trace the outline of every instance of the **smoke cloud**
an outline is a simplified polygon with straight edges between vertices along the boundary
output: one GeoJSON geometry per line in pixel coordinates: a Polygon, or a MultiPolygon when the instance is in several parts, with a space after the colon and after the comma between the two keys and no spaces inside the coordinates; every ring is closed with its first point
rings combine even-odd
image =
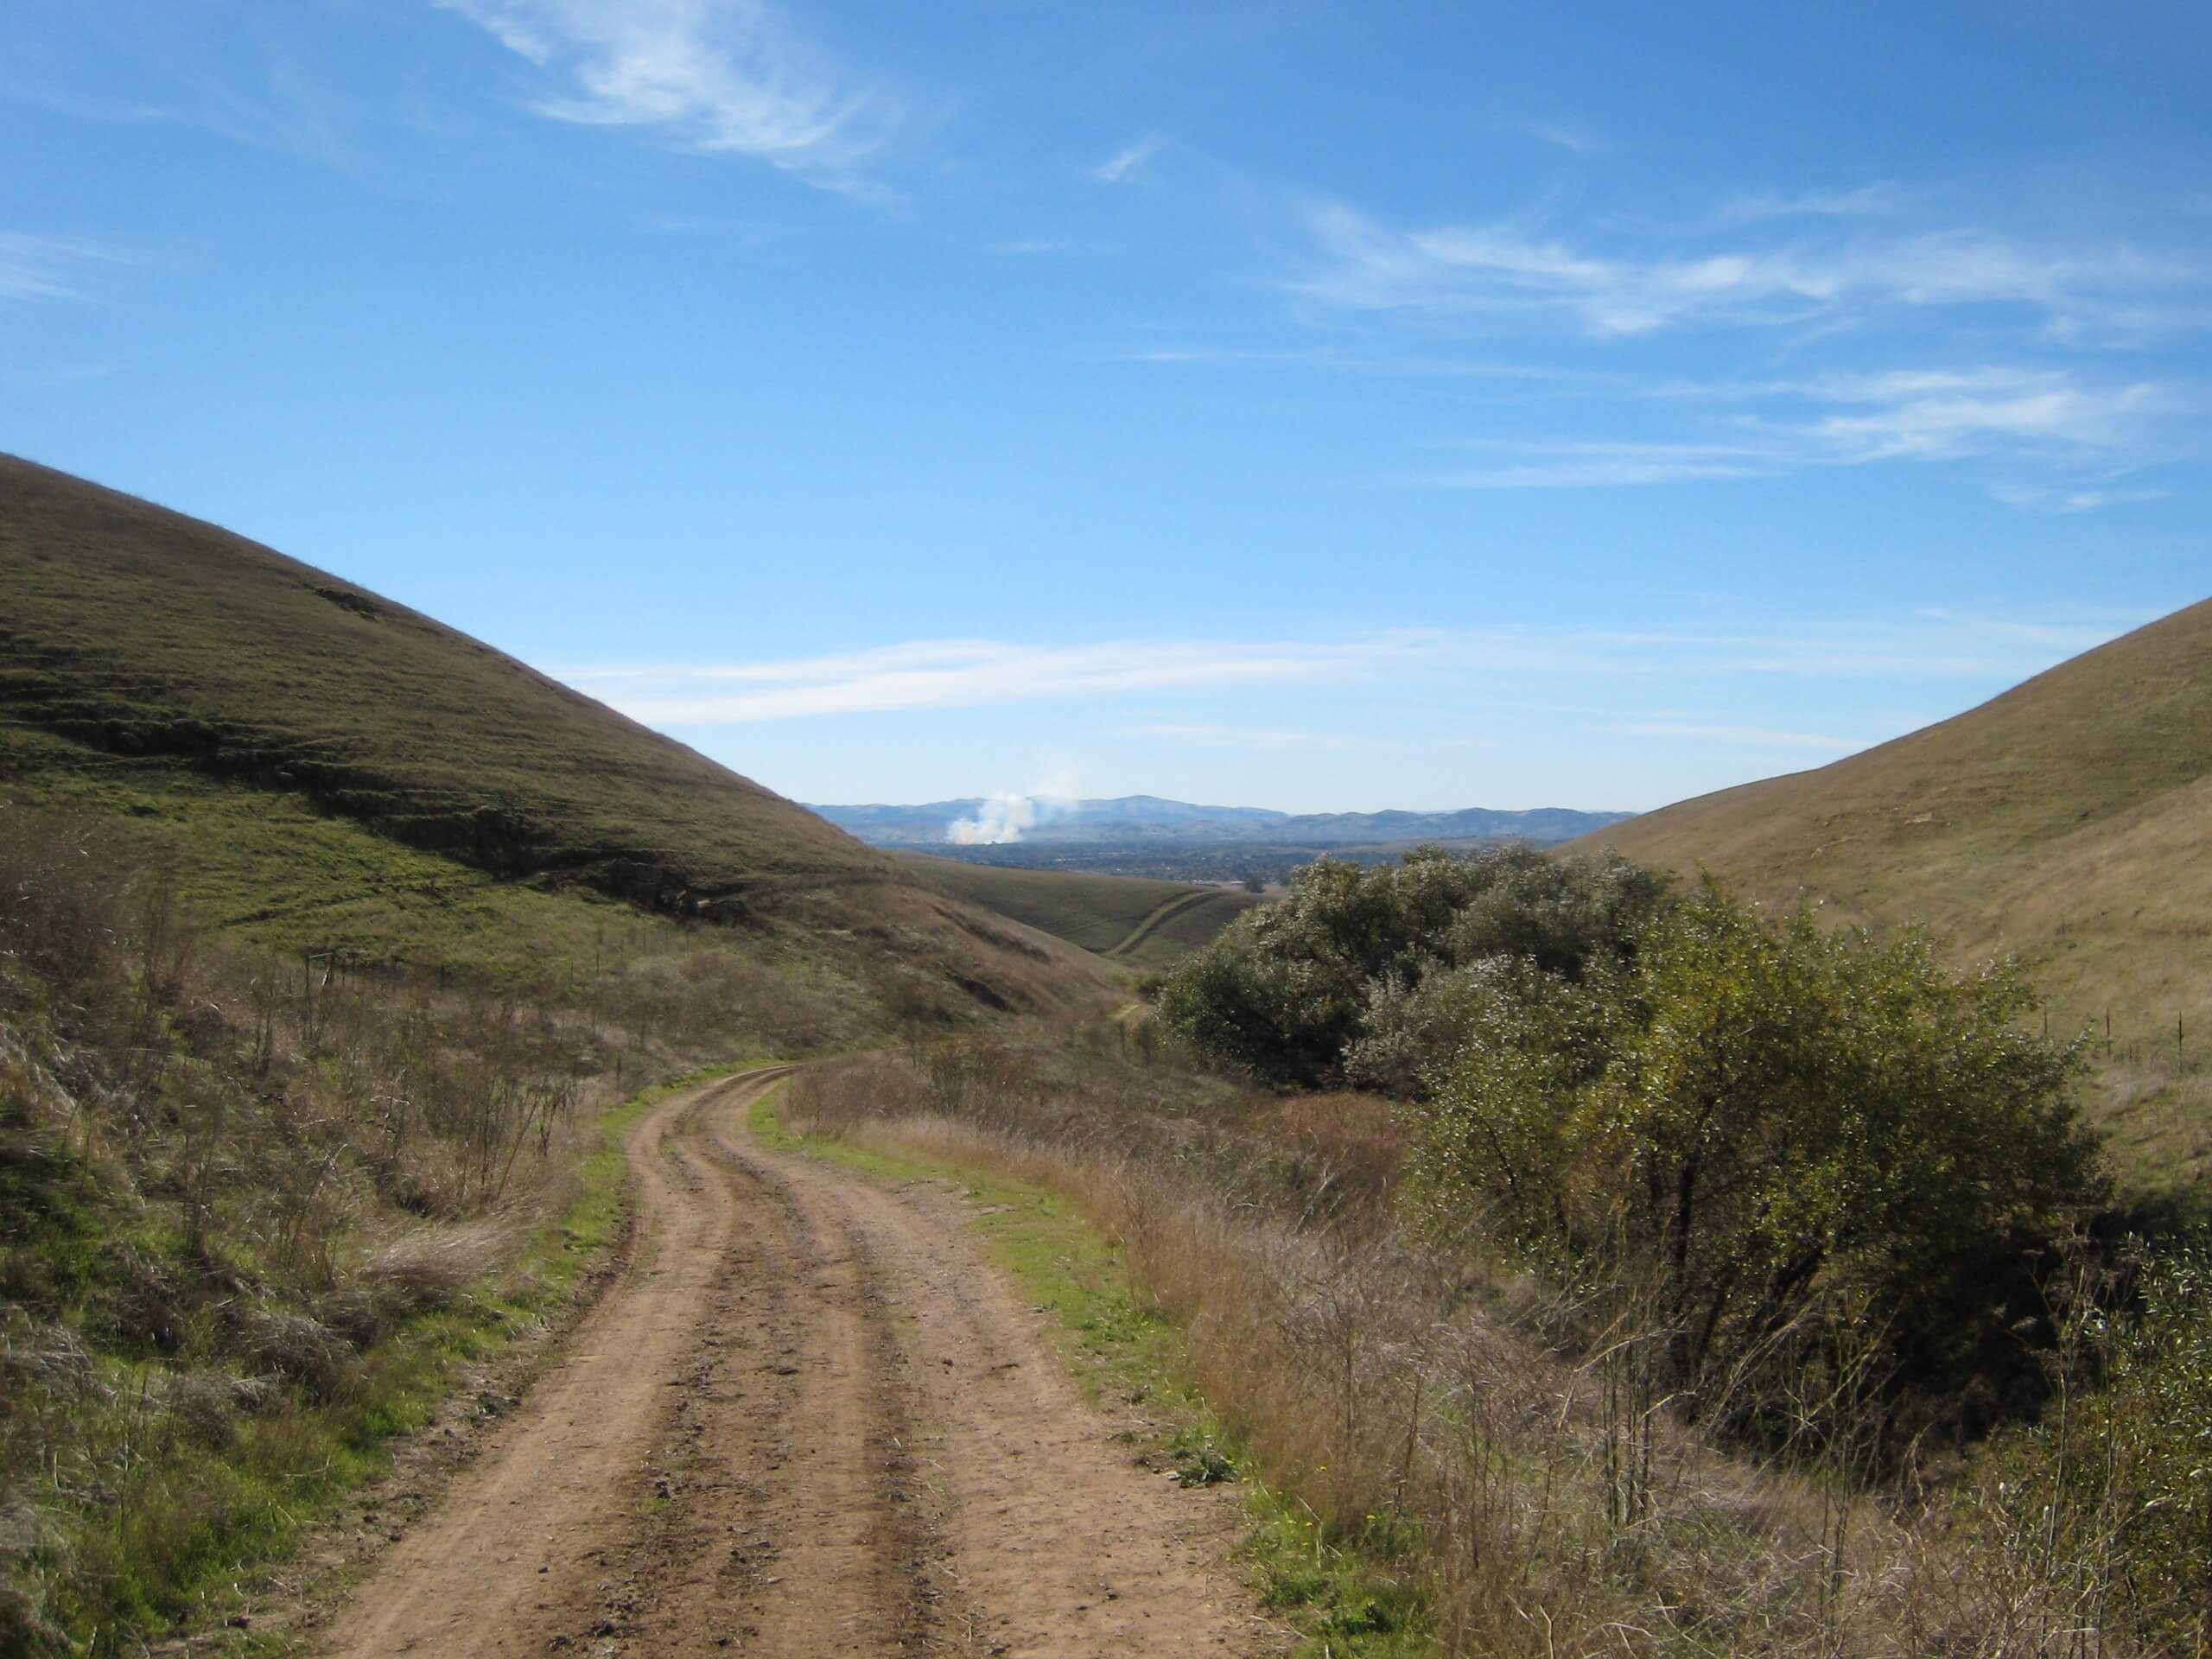
{"type": "Polygon", "coordinates": [[[1005,792],[988,798],[973,817],[955,821],[947,828],[948,841],[958,845],[984,845],[1019,842],[1024,831],[1034,827],[1040,818],[1040,803],[1037,798],[1005,792]]]}
{"type": "Polygon", "coordinates": [[[1074,768],[1064,764],[1052,769],[1048,780],[1042,786],[1027,792],[1001,791],[988,798],[973,816],[953,822],[947,829],[947,842],[958,845],[985,845],[1018,842],[1027,830],[1074,810],[1077,791],[1074,768]]]}

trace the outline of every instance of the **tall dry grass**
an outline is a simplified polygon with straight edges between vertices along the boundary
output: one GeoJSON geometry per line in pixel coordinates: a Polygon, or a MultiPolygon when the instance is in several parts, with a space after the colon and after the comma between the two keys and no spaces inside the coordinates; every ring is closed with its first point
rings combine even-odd
{"type": "MultiPolygon", "coordinates": [[[[793,1124],[879,1147],[988,1168],[1065,1195],[1121,1246],[1134,1285],[1180,1332],[1188,1377],[1237,1433],[1253,1467],[1316,1516],[1326,1539],[1355,1544],[1421,1580],[1442,1650],[1466,1655],[1728,1654],[2160,1655],[2203,1651],[2201,1631],[2127,1618],[2121,1535],[2142,1521],[2141,1494],[2064,1475],[2041,1438],[2018,1435],[1986,1459],[1916,1465],[1903,1482],[1879,1483],[1842,1447],[1756,1459],[1715,1446],[1678,1421],[1653,1386],[1663,1332],[1624,1287],[1548,1285],[1481,1254],[1478,1227],[1452,1252],[1421,1249],[1397,1227],[1391,1196],[1399,1149],[1385,1109],[1361,1096],[1268,1099],[1185,1071],[1144,1047],[1091,1039],[1062,1046],[962,1042],[818,1065],[800,1074],[788,1100],[793,1124]]],[[[1836,1401],[1800,1402],[1805,1421],[1834,1421],[1836,1401]]],[[[1843,1364],[1822,1388],[1872,1384],[1843,1364]]],[[[2070,1404],[2063,1390],[2053,1431],[2065,1433],[2070,1404]]]]}

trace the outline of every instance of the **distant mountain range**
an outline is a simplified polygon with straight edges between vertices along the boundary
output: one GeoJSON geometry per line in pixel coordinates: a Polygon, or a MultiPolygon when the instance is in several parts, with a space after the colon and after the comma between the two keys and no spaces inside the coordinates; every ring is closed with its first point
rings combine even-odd
{"type": "Polygon", "coordinates": [[[1518,840],[1547,846],[1595,831],[1631,815],[1548,808],[1515,811],[1474,808],[1438,812],[1384,810],[1369,813],[1292,814],[1267,809],[1206,805],[1141,795],[1108,799],[1062,800],[1029,797],[971,798],[918,804],[811,805],[810,810],[863,841],[880,847],[1057,843],[1244,844],[1309,847],[1465,840],[1518,840]]]}

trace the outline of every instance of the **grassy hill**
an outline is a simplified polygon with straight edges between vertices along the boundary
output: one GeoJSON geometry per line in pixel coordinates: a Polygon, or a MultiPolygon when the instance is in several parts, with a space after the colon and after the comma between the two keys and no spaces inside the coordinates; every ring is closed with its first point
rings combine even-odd
{"type": "Polygon", "coordinates": [[[919,855],[898,855],[901,863],[953,893],[1098,954],[1147,968],[1163,966],[1211,939],[1236,916],[1262,900],[1239,887],[1199,885],[1135,877],[1005,868],[919,855]]]}
{"type": "Polygon", "coordinates": [[[731,923],[771,954],[837,962],[834,975],[880,1001],[891,976],[906,982],[899,1000],[1045,1010],[1104,996],[1108,976],[1075,951],[938,891],[790,801],[465,635],[352,583],[205,523],[17,459],[0,462],[0,791],[21,802],[73,807],[114,823],[149,855],[175,860],[194,902],[232,927],[274,944],[499,963],[586,948],[586,938],[647,918],[731,923]]]}
{"type": "Polygon", "coordinates": [[[2212,1173],[2212,601],[2186,609],[2054,668],[1968,713],[1821,769],[1769,779],[1683,802],[1588,836],[1576,847],[1612,846],[1635,860],[1689,873],[1701,866],[1751,896],[1777,904],[1805,897],[1850,920],[1891,925],[1923,919],[1939,931],[1956,960],[2015,951],[2037,962],[2056,1030],[2091,1029],[2099,1042],[2102,1103],[2122,1165],[2151,1181],[2196,1185],[2212,1173]]]}

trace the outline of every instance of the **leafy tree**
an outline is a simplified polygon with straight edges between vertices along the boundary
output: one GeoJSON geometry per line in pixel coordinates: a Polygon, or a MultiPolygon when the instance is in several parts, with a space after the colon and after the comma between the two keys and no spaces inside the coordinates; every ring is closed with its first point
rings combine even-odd
{"type": "Polygon", "coordinates": [[[1393,1023],[1390,1052],[1376,1054],[1363,1076],[1413,1090],[1417,1076],[1455,1037],[1453,990],[1418,997],[1426,982],[1498,957],[1518,957],[1568,979],[1631,948],[1644,919],[1666,901],[1662,879],[1620,861],[1559,861],[1517,846],[1467,857],[1435,848],[1417,849],[1395,864],[1366,868],[1327,857],[1294,871],[1283,902],[1252,911],[1164,977],[1159,998],[1162,1020],[1169,1028],[1212,1058],[1273,1082],[1312,1085],[1338,1081],[1384,1005],[1393,1023]]]}

